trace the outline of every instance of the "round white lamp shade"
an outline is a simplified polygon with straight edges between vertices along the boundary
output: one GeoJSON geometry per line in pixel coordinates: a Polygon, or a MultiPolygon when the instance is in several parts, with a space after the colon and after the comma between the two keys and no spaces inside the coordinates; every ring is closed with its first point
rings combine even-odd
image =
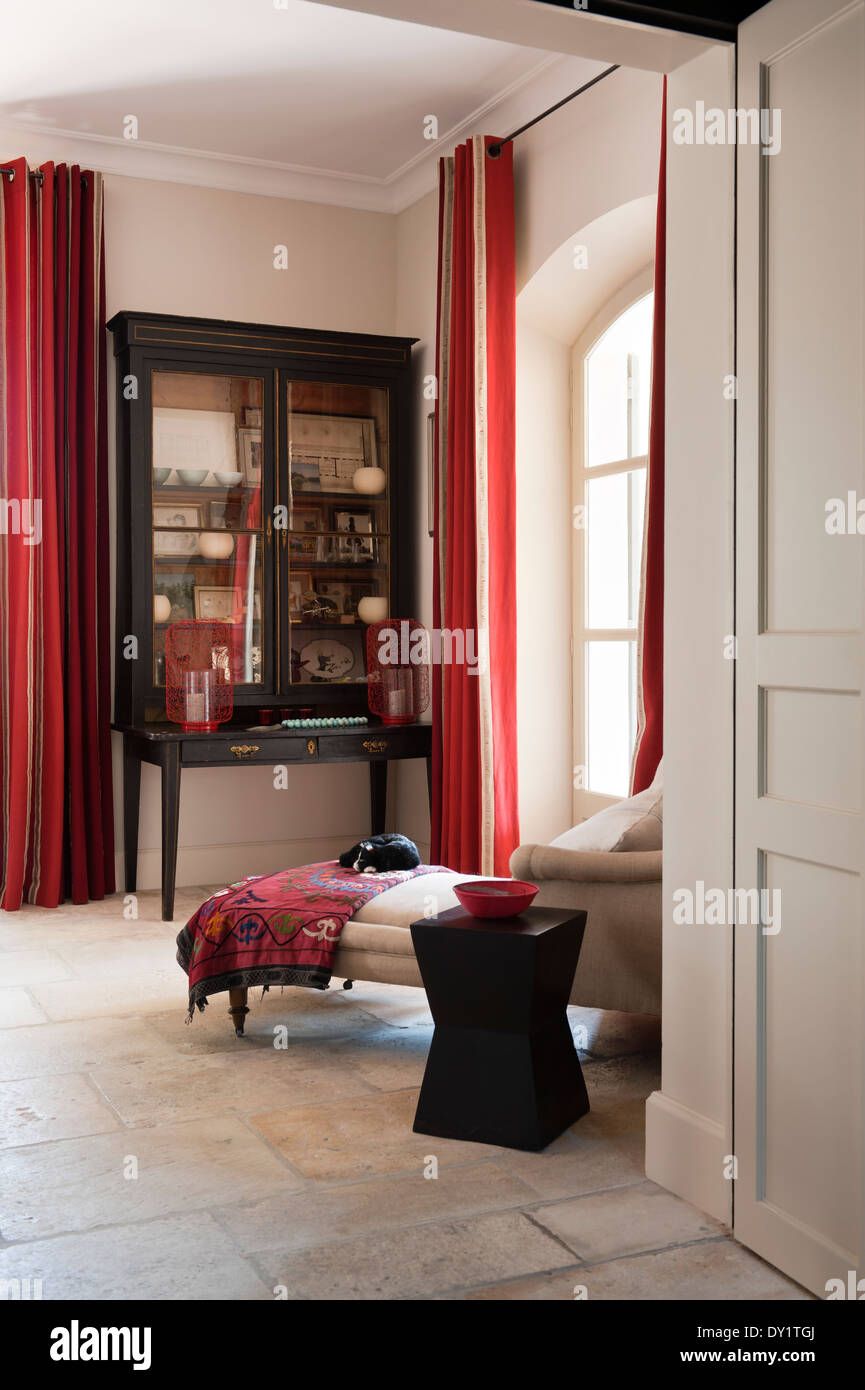
{"type": "Polygon", "coordinates": [[[166,622],[170,619],[171,613],[171,600],[165,595],[155,593],[153,603],[153,611],[154,621],[158,623],[166,622]]]}
{"type": "Polygon", "coordinates": [[[363,596],[358,603],[358,615],[363,623],[370,624],[382,621],[388,616],[388,601],[385,597],[375,596],[363,596]]]}
{"type": "Polygon", "coordinates": [[[359,493],[369,495],[381,494],[385,489],[387,480],[385,471],[378,467],[362,467],[353,473],[353,487],[359,493]]]}
{"type": "Polygon", "coordinates": [[[199,537],[199,549],[202,556],[208,559],[217,560],[228,558],[234,550],[235,538],[230,532],[219,531],[217,532],[202,532],[199,537]]]}

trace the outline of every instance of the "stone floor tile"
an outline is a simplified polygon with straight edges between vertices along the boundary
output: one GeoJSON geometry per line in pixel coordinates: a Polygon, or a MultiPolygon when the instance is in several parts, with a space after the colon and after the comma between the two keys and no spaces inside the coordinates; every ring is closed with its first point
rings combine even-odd
{"type": "Polygon", "coordinates": [[[653,1183],[645,1182],[554,1203],[535,1209],[533,1216],[538,1223],[555,1234],[584,1261],[600,1261],[623,1255],[652,1250],[718,1235],[726,1229],[720,1223],[653,1183]]]}
{"type": "Polygon", "coordinates": [[[264,1112],[250,1117],[250,1123],[303,1173],[316,1179],[336,1179],[403,1171],[421,1171],[428,1155],[437,1157],[440,1167],[490,1158],[501,1151],[485,1144],[440,1139],[412,1132],[417,1099],[416,1090],[383,1093],[339,1103],[264,1112]]]}
{"type": "Polygon", "coordinates": [[[266,1283],[285,1286],[288,1299],[371,1300],[423,1299],[497,1278],[518,1275],[572,1264],[573,1256],[518,1212],[488,1214],[467,1220],[417,1226],[299,1252],[263,1252],[253,1258],[266,1283]]]}
{"type": "Polygon", "coordinates": [[[41,1077],[0,1083],[0,1149],[17,1147],[105,1132],[120,1128],[120,1123],[84,1076],[75,1075],[55,1077],[41,1077]]]}
{"type": "Polygon", "coordinates": [[[120,1224],[227,1203],[242,1195],[245,1201],[302,1185],[300,1180],[239,1119],[228,1117],[178,1125],[165,1125],[14,1149],[0,1154],[0,1232],[5,1240],[30,1240],[111,1223],[120,1224]]]}

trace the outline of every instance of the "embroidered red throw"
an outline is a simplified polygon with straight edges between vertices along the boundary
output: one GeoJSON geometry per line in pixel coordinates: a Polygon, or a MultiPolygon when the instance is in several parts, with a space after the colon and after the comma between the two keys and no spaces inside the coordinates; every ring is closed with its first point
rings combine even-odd
{"type": "Polygon", "coordinates": [[[337,861],[327,861],[269,874],[250,876],[218,892],[203,903],[177,937],[177,960],[189,978],[189,1016],[205,1007],[208,995],[241,987],[288,985],[326,989],[329,983],[334,956],[344,924],[365,903],[390,888],[413,877],[442,871],[439,866],[421,865],[413,869],[372,875],[341,867],[337,861]]]}

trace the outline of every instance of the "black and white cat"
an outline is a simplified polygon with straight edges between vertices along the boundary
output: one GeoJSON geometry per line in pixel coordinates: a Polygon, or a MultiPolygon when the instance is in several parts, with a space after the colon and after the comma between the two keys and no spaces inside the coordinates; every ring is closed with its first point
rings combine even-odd
{"type": "Polygon", "coordinates": [[[400,833],[387,833],[371,836],[359,842],[340,856],[339,863],[343,868],[351,868],[360,873],[370,874],[412,869],[421,864],[421,858],[415,843],[400,833]]]}

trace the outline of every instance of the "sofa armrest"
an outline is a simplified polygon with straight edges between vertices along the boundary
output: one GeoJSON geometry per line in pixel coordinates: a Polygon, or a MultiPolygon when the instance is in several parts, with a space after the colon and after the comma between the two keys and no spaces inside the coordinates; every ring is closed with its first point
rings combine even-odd
{"type": "Polygon", "coordinates": [[[606,851],[602,852],[571,850],[547,846],[521,845],[513,853],[510,860],[510,871],[514,878],[532,881],[547,879],[562,879],[586,882],[612,882],[623,883],[660,881],[662,872],[662,850],[623,852],[606,851]]]}

